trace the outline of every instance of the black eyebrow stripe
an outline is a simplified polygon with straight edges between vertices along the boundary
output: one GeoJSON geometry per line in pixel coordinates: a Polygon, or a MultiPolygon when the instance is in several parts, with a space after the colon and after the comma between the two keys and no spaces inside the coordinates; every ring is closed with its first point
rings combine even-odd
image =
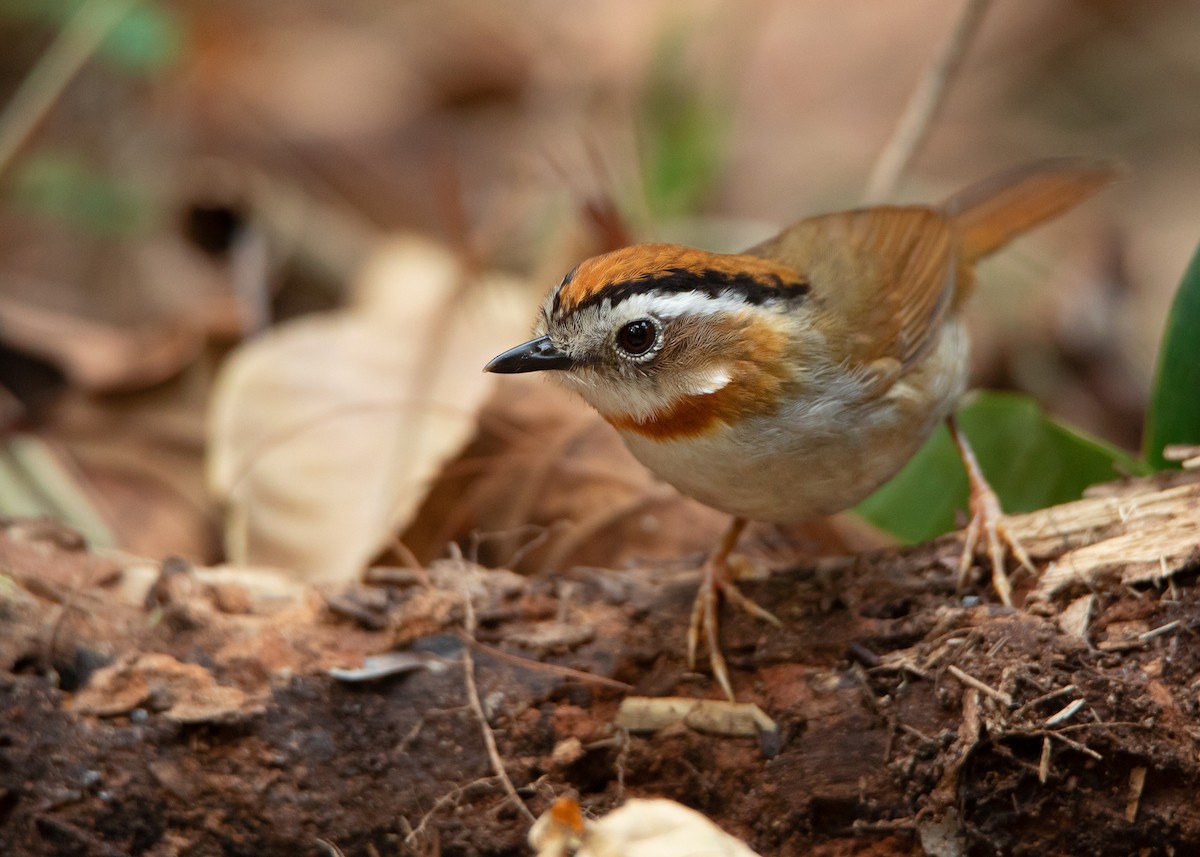
{"type": "MultiPolygon", "coordinates": [[[[776,274],[768,274],[759,279],[748,273],[732,273],[711,269],[697,271],[684,268],[672,268],[651,274],[645,274],[638,277],[605,285],[572,307],[573,312],[608,301],[614,306],[632,296],[652,291],[669,294],[697,292],[714,299],[726,293],[734,293],[751,305],[761,305],[774,300],[793,300],[805,297],[809,291],[809,284],[802,280],[786,281],[776,274]]],[[[557,294],[554,309],[558,313],[559,305],[557,294]]]]}
{"type": "Polygon", "coordinates": [[[564,288],[572,282],[580,265],[577,265],[566,273],[555,290],[552,305],[552,313],[557,315],[560,311],[561,303],[561,296],[564,288]]]}

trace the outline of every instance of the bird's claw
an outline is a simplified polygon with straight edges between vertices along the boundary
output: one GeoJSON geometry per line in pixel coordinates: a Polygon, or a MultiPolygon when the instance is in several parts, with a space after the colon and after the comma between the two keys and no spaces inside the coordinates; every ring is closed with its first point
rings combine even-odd
{"type": "Polygon", "coordinates": [[[777,627],[782,627],[780,620],[741,592],[728,577],[727,563],[710,560],[705,566],[700,587],[693,604],[687,637],[687,661],[689,670],[695,670],[697,652],[702,633],[709,652],[710,668],[715,679],[729,701],[736,701],[729,677],[727,665],[720,646],[718,631],[718,597],[721,592],[730,603],[739,607],[754,617],[777,627]]]}
{"type": "Polygon", "coordinates": [[[977,550],[982,540],[990,564],[993,587],[1004,605],[1012,607],[1012,585],[1006,570],[1006,554],[1010,551],[1019,564],[1036,577],[1037,571],[1024,547],[1008,527],[997,496],[992,488],[985,482],[972,482],[970,500],[971,518],[965,532],[964,545],[959,564],[958,589],[963,589],[977,550]]]}

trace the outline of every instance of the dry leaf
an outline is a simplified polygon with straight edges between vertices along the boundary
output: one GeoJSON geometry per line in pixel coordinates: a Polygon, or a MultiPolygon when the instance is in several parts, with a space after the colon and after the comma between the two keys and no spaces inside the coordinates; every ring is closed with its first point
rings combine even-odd
{"type": "Polygon", "coordinates": [[[581,857],[756,857],[756,853],[741,841],[727,834],[700,813],[666,799],[632,800],[597,821],[583,820],[577,802],[570,798],[560,798],[532,827],[528,839],[539,857],[565,857],[568,853],[581,857]]]}
{"type": "Polygon", "coordinates": [[[166,654],[133,654],[94,674],[86,687],[74,696],[70,708],[76,712],[104,717],[125,714],[140,706],[160,711],[168,718],[180,723],[233,722],[261,713],[266,709],[262,701],[249,696],[236,687],[220,685],[203,666],[181,662],[166,654]]]}
{"type": "Polygon", "coordinates": [[[363,273],[353,308],[285,324],[241,348],[226,364],[214,392],[210,421],[209,481],[213,491],[227,504],[226,545],[231,562],[292,568],[310,582],[338,582],[356,578],[367,562],[414,514],[443,463],[458,452],[474,431],[477,413],[493,382],[481,369],[488,359],[525,335],[530,311],[515,282],[495,275],[470,279],[457,259],[440,246],[423,239],[401,237],[383,247],[363,273]]]}
{"type": "Polygon", "coordinates": [[[125,329],[39,306],[9,297],[0,300],[0,324],[3,328],[5,341],[51,361],[61,368],[72,383],[90,392],[114,392],[145,389],[175,375],[196,358],[203,344],[203,337],[196,331],[179,323],[150,328],[125,329]]]}

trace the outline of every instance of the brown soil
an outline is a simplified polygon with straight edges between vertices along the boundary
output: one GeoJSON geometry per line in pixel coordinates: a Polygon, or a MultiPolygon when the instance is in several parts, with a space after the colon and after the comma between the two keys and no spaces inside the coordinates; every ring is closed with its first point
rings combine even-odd
{"type": "MultiPolygon", "coordinates": [[[[539,661],[628,682],[636,695],[717,697],[709,677],[688,673],[680,656],[695,578],[663,582],[664,573],[581,571],[524,578],[459,562],[434,566],[431,585],[362,587],[331,603],[310,597],[274,608],[236,583],[213,584],[171,565],[142,604],[125,574],[50,529],[10,522],[0,542],[7,579],[0,584],[0,838],[5,855],[320,855],[331,842],[346,855],[527,853],[528,824],[494,775],[461,671],[463,598],[471,594],[479,642],[529,660],[522,662],[473,648],[480,699],[509,776],[535,816],[557,795],[575,789],[585,809],[601,815],[630,796],[665,796],[694,807],[765,855],[1111,855],[1200,853],[1200,722],[1198,716],[1200,597],[1188,558],[1163,557],[1168,577],[1125,579],[1110,559],[1099,577],[1081,569],[1076,585],[1036,592],[1023,580],[1021,610],[999,608],[978,580],[965,599],[955,593],[955,537],[902,552],[882,551],[840,563],[802,564],[744,584],[744,591],[785,620],[777,632],[723,607],[723,639],[739,699],[756,702],[779,726],[756,739],[722,737],[675,725],[653,734],[628,734],[613,724],[624,691],[546,670],[539,661]],[[325,670],[396,648],[440,654],[441,672],[422,669],[356,684],[335,680],[325,670]]],[[[1177,479],[1117,487],[1111,527],[1063,525],[1057,550],[1040,545],[1039,562],[1125,533],[1130,507],[1167,494],[1175,511],[1160,522],[1165,535],[1196,525],[1200,486],[1177,479]]],[[[1016,518],[1024,533],[1045,518],[1016,518]]],[[[1066,521],[1081,504],[1052,511],[1066,521]]]]}

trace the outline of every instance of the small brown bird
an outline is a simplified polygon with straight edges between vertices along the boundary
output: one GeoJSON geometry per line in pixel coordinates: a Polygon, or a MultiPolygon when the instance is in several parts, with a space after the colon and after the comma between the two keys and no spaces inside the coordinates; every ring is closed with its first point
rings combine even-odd
{"type": "Polygon", "coordinates": [[[1007,605],[1012,591],[1004,569],[1006,547],[1032,571],[1028,556],[1006,530],[999,504],[951,416],[968,380],[968,338],[959,313],[975,286],[974,264],[1021,233],[1076,206],[1117,177],[1113,165],[1077,159],[1052,159],[1010,171],[966,189],[939,206],[879,206],[806,218],[741,254],[721,254],[670,244],[635,245],[581,262],[547,297],[535,326],[535,338],[494,358],[485,369],[499,374],[552,370],[615,427],[639,462],[685,494],[736,517],[707,564],[687,635],[689,666],[704,633],[714,675],[731,700],[733,693],[717,636],[717,593],[759,617],[778,625],[777,619],[740,593],[729,576],[727,560],[747,520],[787,523],[843,511],[859,502],[898,472],[943,420],[947,420],[971,478],[970,518],[959,572],[965,577],[981,538],[986,544],[996,590],[1007,605]]]}

